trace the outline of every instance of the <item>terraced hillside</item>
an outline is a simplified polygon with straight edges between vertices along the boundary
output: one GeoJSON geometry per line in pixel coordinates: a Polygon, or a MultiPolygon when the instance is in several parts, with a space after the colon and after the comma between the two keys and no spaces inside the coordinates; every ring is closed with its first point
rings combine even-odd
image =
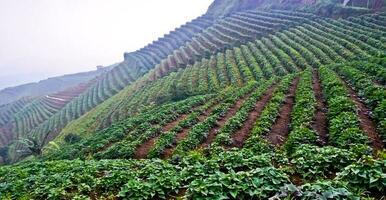
{"type": "MultiPolygon", "coordinates": [[[[268,34],[273,31],[290,27],[316,17],[310,14],[294,12],[280,11],[269,12],[261,11],[251,12],[250,11],[237,13],[229,17],[219,20],[213,20],[213,25],[205,29],[204,27],[209,24],[209,17],[203,16],[169,34],[165,38],[178,34],[185,33],[189,29],[196,28],[196,35],[188,42],[183,46],[173,51],[170,55],[165,58],[146,75],[147,79],[141,79],[141,81],[135,82],[134,88],[140,87],[148,81],[155,80],[162,77],[179,68],[209,56],[217,51],[221,51],[243,42],[252,41],[257,37],[268,34]],[[255,25],[252,30],[250,23],[240,24],[235,21],[238,17],[251,19],[255,25]],[[200,31],[197,27],[201,27],[200,31]]],[[[103,79],[99,81],[77,98],[70,102],[59,112],[48,119],[43,123],[30,131],[29,135],[39,136],[40,142],[45,141],[44,138],[55,138],[61,129],[66,126],[68,122],[78,118],[96,106],[121,90],[124,86],[129,85],[144,73],[150,69],[152,62],[147,62],[149,59],[139,60],[137,55],[142,55],[146,52],[153,51],[160,59],[163,55],[158,51],[157,55],[154,45],[159,43],[154,41],[154,43],[136,52],[125,54],[125,61],[111,70],[103,79]]],[[[159,40],[164,41],[163,37],[159,40]]],[[[169,53],[165,50],[164,54],[169,53]]]]}
{"type": "Polygon", "coordinates": [[[0,106],[0,117],[1,115],[0,122],[0,142],[1,146],[4,146],[9,143],[12,139],[13,138],[13,134],[11,130],[10,123],[15,113],[19,112],[34,99],[28,98],[23,98],[13,103],[7,104],[0,106]]]}
{"type": "MultiPolygon", "coordinates": [[[[359,61],[330,65],[325,65],[315,69],[308,67],[304,71],[250,82],[241,87],[230,87],[217,94],[197,95],[186,99],[154,108],[115,124],[91,137],[44,156],[44,160],[58,160],[39,165],[33,163],[15,168],[20,171],[20,175],[16,174],[12,178],[23,179],[22,175],[32,170],[45,170],[44,174],[39,174],[31,195],[47,195],[62,194],[69,199],[80,194],[106,198],[115,196],[133,199],[150,199],[154,197],[161,199],[177,196],[184,196],[190,199],[216,199],[220,194],[225,198],[236,197],[240,199],[278,197],[296,197],[299,191],[306,195],[304,199],[315,199],[326,197],[324,192],[334,192],[335,198],[348,199],[361,196],[355,191],[366,189],[367,195],[380,200],[384,191],[385,162],[371,157],[384,148],[381,137],[385,132],[384,117],[377,115],[386,113],[381,105],[384,100],[375,98],[373,87],[383,90],[380,94],[386,94],[383,85],[380,89],[375,77],[369,80],[362,75],[369,73],[365,66],[377,66],[383,69],[382,63],[386,62],[385,58],[376,58],[368,62],[359,61]],[[63,177],[75,172],[93,178],[85,180],[79,179],[66,183],[52,177],[51,173],[58,173],[58,169],[63,177]],[[60,189],[61,193],[40,191],[39,179],[48,179],[60,189]],[[87,184],[91,189],[70,189],[72,184],[87,184]],[[373,101],[375,108],[361,101],[361,97],[373,101]],[[60,159],[85,159],[89,161],[60,161],[60,159]],[[373,118],[368,115],[369,110],[378,110],[373,118]],[[356,83],[367,81],[367,84],[357,87],[356,83]],[[367,176],[360,175],[356,171],[368,174],[367,176]],[[119,158],[132,160],[110,160],[119,158]],[[370,178],[375,179],[370,185],[370,178]],[[369,91],[361,93],[363,89],[369,91]],[[360,98],[357,93],[363,94],[360,98]],[[167,159],[163,161],[156,158],[167,159]]],[[[2,180],[12,180],[6,176],[2,180]]],[[[14,190],[4,189],[9,192],[14,190]]]]}
{"type": "MultiPolygon", "coordinates": [[[[133,53],[125,54],[125,61],[116,65],[109,71],[103,74],[96,80],[89,83],[85,82],[88,87],[75,91],[76,95],[69,98],[65,97],[63,100],[54,96],[43,96],[34,102],[27,108],[20,113],[15,114],[14,126],[8,126],[7,131],[12,137],[13,141],[22,137],[35,138],[42,136],[39,143],[45,144],[56,136],[58,131],[70,121],[79,117],[95,106],[104,101],[115,94],[127,85],[134,81],[136,77],[142,75],[146,69],[152,66],[158,59],[162,59],[165,53],[170,53],[170,50],[165,50],[166,46],[170,46],[181,45],[202,29],[210,25],[211,22],[210,17],[202,16],[186,24],[142,49],[133,53]],[[56,105],[51,105],[50,101],[54,100],[56,105]],[[39,132],[31,131],[40,127],[39,132]],[[148,54],[154,57],[147,57],[148,54]],[[160,48],[163,51],[160,53],[160,48]]],[[[20,155],[15,155],[20,148],[20,144],[11,147],[11,156],[17,159],[20,155]]],[[[11,141],[7,140],[5,144],[9,144],[11,141]]]]}
{"type": "MultiPolygon", "coordinates": [[[[187,66],[194,61],[199,61],[203,58],[209,58],[211,54],[231,48],[233,46],[250,41],[268,34],[273,31],[292,27],[309,19],[306,18],[316,18],[312,14],[292,12],[280,11],[267,12],[261,11],[259,12],[240,12],[217,22],[212,26],[206,29],[195,37],[192,42],[188,43],[183,47],[176,51],[166,59],[160,62],[155,68],[134,84],[133,88],[137,88],[140,87],[150,81],[150,82],[166,75],[182,67],[183,68],[187,66]],[[251,19],[251,22],[255,24],[254,30],[252,29],[246,24],[237,24],[237,20],[240,16],[241,19],[251,19]],[[247,32],[255,30],[253,33],[247,32]]],[[[115,105],[118,100],[108,100],[106,104],[110,103],[115,105]]],[[[125,98],[127,91],[124,91],[119,94],[122,98],[125,98]]],[[[110,106],[103,105],[99,107],[105,107],[111,110],[110,106]]],[[[82,122],[82,126],[89,126],[89,124],[82,122]]],[[[108,120],[108,124],[116,119],[112,120],[108,120]]],[[[132,88],[127,88],[124,90],[131,90],[132,88]]],[[[92,117],[87,117],[88,119],[96,117],[92,117]]],[[[114,116],[117,118],[120,116],[114,116]]]]}
{"type": "MultiPolygon", "coordinates": [[[[256,81],[268,80],[276,76],[279,77],[312,68],[316,68],[333,63],[343,63],[355,59],[370,59],[372,55],[378,55],[386,52],[384,32],[361,25],[357,18],[353,18],[345,20],[322,20],[318,19],[290,29],[263,38],[217,54],[208,59],[204,59],[200,62],[153,82],[127,96],[124,101],[128,103],[123,107],[110,110],[117,111],[119,116],[129,116],[129,120],[134,120],[138,128],[145,128],[137,131],[138,134],[142,134],[150,127],[145,125],[139,125],[132,115],[138,112],[141,105],[148,105],[153,102],[174,100],[180,98],[214,92],[229,86],[239,87],[247,85],[251,82],[256,81]],[[363,36],[365,30],[374,34],[364,38],[363,36]],[[352,31],[355,27],[356,32],[352,31]]],[[[98,138],[95,134],[90,138],[92,142],[85,140],[86,144],[81,144],[79,148],[69,147],[79,153],[86,151],[85,155],[89,156],[91,152],[99,153],[84,147],[92,144],[96,146],[106,146],[123,153],[111,152],[107,148],[107,153],[114,156],[114,158],[120,158],[124,155],[131,157],[135,148],[126,149],[126,140],[113,145],[112,144],[122,139],[122,128],[126,134],[130,134],[130,123],[124,121],[117,124],[121,128],[117,133],[120,138],[114,138],[112,134],[116,128],[116,124],[102,131],[103,138],[98,138]]],[[[153,150],[158,153],[172,142],[177,142],[168,134],[164,134],[155,126],[144,139],[131,141],[136,145],[140,145],[156,135],[161,135],[161,148],[153,150]],[[163,137],[168,137],[169,144],[165,145],[163,137]]],[[[382,67],[378,66],[373,72],[379,71],[379,79],[384,76],[382,67]]],[[[186,137],[188,132],[183,132],[181,137],[176,136],[177,140],[182,140],[186,137]]],[[[168,114],[174,124],[177,116],[173,117],[168,114]]],[[[181,144],[185,149],[190,142],[181,144]]],[[[151,140],[157,146],[157,138],[151,140]]],[[[138,135],[131,135],[137,140],[138,135]]],[[[181,115],[189,119],[193,120],[185,115],[181,115]]],[[[283,134],[282,129],[277,132],[283,134]]],[[[71,156],[76,155],[71,151],[71,156]]],[[[324,109],[324,105],[318,109],[324,109]]],[[[212,120],[213,125],[217,122],[212,120]]],[[[285,120],[284,125],[289,123],[285,120]]],[[[165,123],[164,119],[159,121],[165,123]]],[[[385,92],[382,90],[377,93],[385,92]]],[[[377,19],[378,15],[373,17],[377,19]]],[[[233,112],[230,117],[236,113],[233,112]]],[[[181,119],[183,123],[187,123],[181,119]]],[[[111,121],[112,119],[105,119],[111,121]]]]}
{"type": "Polygon", "coordinates": [[[34,83],[24,84],[19,86],[11,87],[0,90],[0,105],[10,104],[15,102],[22,98],[29,97],[37,97],[57,92],[64,90],[68,88],[77,86],[79,84],[89,81],[115,66],[113,65],[109,66],[103,67],[93,71],[71,74],[65,75],[51,78],[34,83]]]}
{"type": "Polygon", "coordinates": [[[0,118],[6,124],[15,124],[16,132],[32,138],[12,145],[10,149],[1,148],[0,156],[15,160],[25,156],[20,151],[36,156],[18,164],[0,167],[0,197],[10,199],[384,199],[386,192],[386,60],[386,13],[381,12],[342,19],[332,19],[305,12],[273,9],[257,9],[233,12],[225,17],[202,16],[140,50],[125,54],[125,61],[80,92],[64,92],[27,102],[6,106],[3,112],[11,116],[0,118]],[[6,110],[17,109],[16,120],[12,123],[12,113],[6,110]],[[49,108],[57,108],[48,116],[49,108]],[[46,105],[37,108],[32,105],[46,105]]]}
{"type": "MultiPolygon", "coordinates": [[[[64,134],[71,133],[87,133],[94,132],[98,127],[110,124],[117,119],[122,119],[134,113],[143,105],[147,105],[153,102],[166,101],[175,98],[174,92],[169,90],[183,90],[179,92],[188,95],[203,93],[210,91],[217,91],[218,89],[230,84],[238,84],[234,76],[241,77],[243,71],[246,73],[252,73],[252,77],[248,77],[243,79],[255,79],[257,80],[263,76],[269,77],[273,74],[279,75],[304,69],[308,66],[317,67],[323,64],[338,62],[352,59],[357,56],[364,57],[371,55],[377,55],[385,51],[384,38],[384,27],[381,26],[382,22],[377,20],[377,23],[368,23],[368,16],[360,18],[352,18],[344,20],[335,20],[319,19],[293,27],[257,41],[246,43],[229,51],[217,54],[187,67],[193,69],[200,66],[204,68],[201,80],[205,79],[205,74],[218,77],[219,81],[212,84],[209,89],[202,90],[198,85],[182,85],[177,83],[191,83],[185,79],[191,78],[181,72],[176,75],[182,79],[175,82],[178,84],[170,84],[170,82],[161,82],[153,83],[159,87],[152,89],[148,89],[151,85],[145,85],[144,93],[135,92],[135,88],[126,88],[124,92],[120,95],[103,104],[95,110],[87,114],[87,117],[74,122],[63,131],[64,134]],[[231,71],[230,66],[237,64],[237,62],[247,63],[247,67],[241,70],[231,71]],[[212,67],[217,65],[226,69],[216,70],[212,67]],[[362,37],[369,32],[373,33],[369,38],[362,37]],[[92,118],[102,120],[85,121],[92,118]],[[195,88],[196,91],[189,91],[189,88],[195,88]],[[237,72],[236,76],[231,73],[237,72]],[[152,94],[154,97],[147,97],[152,94]],[[361,25],[367,23],[367,25],[361,25]]],[[[138,85],[142,85],[150,80],[146,77],[139,81],[138,85]]],[[[197,83],[201,83],[201,81],[195,81],[193,76],[191,79],[197,83]]],[[[379,16],[373,16],[369,19],[375,19],[379,16]]],[[[249,80],[242,80],[241,85],[249,80]]],[[[209,77],[208,81],[213,78],[209,77]]]]}
{"type": "MultiPolygon", "coordinates": [[[[4,105],[1,110],[3,118],[0,127],[0,135],[3,137],[0,141],[0,147],[5,147],[15,142],[19,139],[26,138],[31,138],[32,136],[28,134],[30,130],[39,125],[62,109],[67,104],[89,88],[92,85],[101,78],[97,77],[86,84],[79,84],[79,85],[57,93],[46,95],[42,97],[33,99],[28,98],[19,100],[12,104],[4,105]]],[[[52,140],[54,138],[45,138],[48,140],[52,140]]],[[[21,144],[16,144],[17,148],[21,144]]]]}

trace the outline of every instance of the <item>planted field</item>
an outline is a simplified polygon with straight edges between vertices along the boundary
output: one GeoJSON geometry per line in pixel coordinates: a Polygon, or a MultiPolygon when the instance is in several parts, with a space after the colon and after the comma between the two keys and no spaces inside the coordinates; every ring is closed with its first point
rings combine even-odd
{"type": "MultiPolygon", "coordinates": [[[[325,195],[325,191],[333,192],[336,199],[348,199],[361,196],[358,191],[367,190],[369,196],[380,198],[384,192],[384,184],[385,178],[379,175],[385,172],[386,162],[372,158],[384,148],[380,136],[383,127],[375,125],[378,121],[363,113],[362,107],[368,108],[351,95],[353,89],[344,81],[344,77],[333,70],[335,66],[331,65],[316,69],[308,68],[301,72],[271,79],[250,82],[243,87],[231,87],[218,94],[196,96],[147,111],[116,124],[86,139],[43,157],[46,161],[43,165],[24,164],[14,172],[2,168],[3,181],[10,180],[6,173],[23,180],[22,174],[30,170],[49,170],[37,176],[38,179],[48,179],[57,190],[48,192],[42,189],[43,185],[33,184],[33,194],[26,191],[29,195],[46,197],[56,195],[69,198],[93,195],[98,198],[115,196],[132,199],[169,198],[176,196],[198,199],[215,199],[220,195],[226,198],[254,198],[263,199],[276,196],[277,198],[294,197],[301,191],[308,198],[320,198],[325,195]],[[63,180],[50,178],[58,169],[63,176],[73,176],[82,170],[82,176],[87,176],[92,179],[73,179],[69,184],[63,180]],[[318,117],[320,88],[323,94],[322,104],[326,106],[325,117],[318,117]],[[363,115],[374,124],[373,131],[361,124],[366,122],[363,115]],[[70,186],[84,183],[88,189],[74,188],[70,186]],[[328,127],[316,128],[316,123],[328,124],[328,127]],[[94,157],[95,161],[78,161],[89,157],[94,157]],[[118,158],[135,158],[128,160],[109,160],[118,158]],[[60,159],[76,160],[64,162],[60,159]],[[359,175],[355,170],[367,176],[359,175]],[[73,170],[78,172],[70,175],[73,170]]],[[[11,187],[2,191],[10,194],[15,188],[11,187]]]]}
{"type": "MultiPolygon", "coordinates": [[[[39,135],[48,135],[47,130],[58,132],[71,121],[78,118],[119,92],[127,86],[134,84],[134,87],[142,87],[146,82],[155,80],[171,73],[179,68],[184,68],[188,65],[198,62],[217,52],[232,48],[232,46],[255,40],[274,31],[294,26],[316,18],[311,14],[302,15],[301,13],[285,11],[280,12],[276,11],[272,13],[260,11],[258,12],[241,12],[220,20],[212,19],[206,16],[203,16],[172,32],[164,37],[140,50],[129,54],[125,54],[125,61],[121,63],[103,76],[101,80],[96,83],[78,97],[65,106],[58,114],[51,117],[42,124],[31,131],[39,135]],[[244,18],[253,18],[254,21],[260,21],[259,25],[252,29],[246,24],[241,25],[232,21],[239,15],[245,15],[244,18]],[[178,44],[172,45],[171,37],[184,38],[178,44]],[[150,70],[150,73],[142,78],[140,77],[150,70]],[[253,33],[245,34],[249,31],[253,30],[253,33]]],[[[230,67],[236,63],[233,61],[226,64],[230,67]]],[[[233,57],[229,52],[226,57],[233,57]]],[[[109,125],[112,123],[103,122],[109,125]]],[[[114,110],[122,110],[120,109],[111,109],[114,110]]]]}
{"type": "MultiPolygon", "coordinates": [[[[18,100],[13,104],[6,105],[2,107],[2,114],[3,120],[0,126],[1,140],[0,146],[4,147],[14,142],[13,150],[22,149],[21,145],[16,143],[18,139],[30,137],[29,132],[62,109],[67,104],[86,90],[99,79],[95,78],[94,80],[90,81],[86,84],[82,84],[57,93],[48,95],[31,100],[31,98],[18,100]]],[[[52,136],[45,136],[45,142],[53,139],[52,136]]]]}
{"type": "MultiPolygon", "coordinates": [[[[252,10],[233,13],[223,18],[201,16],[136,52],[125,54],[125,61],[90,84],[35,100],[31,103],[22,102],[0,108],[0,131],[7,132],[0,139],[2,145],[9,136],[9,127],[13,126],[17,137],[21,135],[36,136],[47,145],[31,160],[15,165],[0,167],[0,197],[11,199],[249,199],[384,199],[386,192],[386,25],[384,12],[340,19],[325,18],[309,13],[280,10],[252,10]],[[13,121],[8,117],[17,112],[13,121]]],[[[37,150],[19,143],[10,151],[17,159],[19,150],[37,150]]]]}

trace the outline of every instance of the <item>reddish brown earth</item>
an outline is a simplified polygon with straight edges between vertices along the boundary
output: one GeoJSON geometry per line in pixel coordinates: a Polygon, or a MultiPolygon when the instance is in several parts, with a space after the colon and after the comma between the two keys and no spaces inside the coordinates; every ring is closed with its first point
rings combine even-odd
{"type": "MultiPolygon", "coordinates": [[[[175,140],[177,145],[181,140],[182,140],[187,137],[188,134],[191,129],[191,127],[187,127],[189,128],[184,128],[182,131],[177,134],[175,140]]],[[[172,145],[174,146],[165,149],[163,153],[162,158],[166,159],[171,157],[173,154],[175,147],[175,145],[172,145]]],[[[199,123],[205,120],[206,117],[211,113],[214,106],[212,106],[212,107],[208,109],[198,117],[198,123],[199,123]]]]}
{"type": "Polygon", "coordinates": [[[317,131],[321,145],[323,145],[327,144],[328,140],[328,123],[327,116],[326,103],[323,94],[318,72],[315,70],[313,74],[312,86],[314,91],[317,103],[316,106],[316,110],[314,116],[314,120],[312,123],[312,128],[317,131]]]}
{"type": "Polygon", "coordinates": [[[199,148],[204,148],[208,146],[212,143],[218,132],[230,118],[236,114],[236,113],[240,108],[243,104],[245,100],[249,98],[251,94],[249,94],[237,100],[235,104],[227,111],[226,115],[216,122],[215,126],[211,129],[207,137],[203,143],[199,145],[198,149],[199,148]]]}
{"type": "Polygon", "coordinates": [[[95,152],[101,152],[105,151],[115,144],[115,142],[109,142],[109,143],[102,147],[96,150],[98,151],[95,152]]]}
{"type": "Polygon", "coordinates": [[[295,99],[294,98],[297,86],[299,81],[299,77],[297,77],[292,83],[289,89],[284,103],[280,110],[279,115],[271,129],[267,138],[272,144],[279,146],[283,144],[290,130],[291,113],[292,111],[295,99]]]}
{"type": "Polygon", "coordinates": [[[299,174],[293,174],[295,175],[291,175],[290,178],[291,182],[297,186],[299,186],[303,185],[303,181],[301,175],[299,174]]]}
{"type": "Polygon", "coordinates": [[[372,120],[370,116],[371,111],[364,105],[356,94],[356,93],[350,86],[346,84],[346,86],[349,92],[350,96],[350,97],[356,105],[358,109],[358,114],[360,121],[360,126],[362,129],[368,136],[371,141],[371,144],[374,150],[378,151],[383,149],[383,145],[382,140],[378,134],[377,131],[375,123],[372,120]]]}
{"type": "Polygon", "coordinates": [[[168,199],[169,200],[176,200],[183,199],[183,198],[185,195],[187,191],[187,189],[185,188],[181,188],[183,189],[179,189],[178,191],[179,192],[175,194],[170,196],[168,199]]]}
{"type": "Polygon", "coordinates": [[[270,100],[276,87],[272,86],[265,92],[265,93],[260,100],[258,100],[252,112],[249,113],[247,121],[246,120],[243,126],[243,127],[234,134],[232,139],[233,143],[231,147],[236,147],[240,148],[243,146],[244,142],[248,137],[257,119],[260,117],[261,113],[266,105],[270,100]]]}
{"type": "MultiPolygon", "coordinates": [[[[137,159],[141,159],[146,158],[147,155],[154,145],[156,140],[161,136],[159,135],[157,136],[152,138],[140,145],[137,149],[134,155],[134,158],[137,159]]],[[[166,124],[162,129],[163,134],[164,133],[167,132],[177,125],[189,115],[185,114],[184,114],[180,116],[179,115],[178,119],[166,124]]]]}

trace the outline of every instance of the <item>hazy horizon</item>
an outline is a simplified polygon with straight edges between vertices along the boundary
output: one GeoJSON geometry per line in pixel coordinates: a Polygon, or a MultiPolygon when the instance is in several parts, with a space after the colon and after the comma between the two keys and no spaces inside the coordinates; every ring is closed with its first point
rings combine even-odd
{"type": "Polygon", "coordinates": [[[107,66],[123,60],[123,53],[137,50],[183,24],[205,13],[212,0],[189,1],[185,0],[144,0],[140,1],[114,0],[107,1],[103,0],[0,0],[0,23],[1,27],[0,38],[0,90],[5,88],[46,79],[51,77],[93,70],[99,65],[107,66]]]}

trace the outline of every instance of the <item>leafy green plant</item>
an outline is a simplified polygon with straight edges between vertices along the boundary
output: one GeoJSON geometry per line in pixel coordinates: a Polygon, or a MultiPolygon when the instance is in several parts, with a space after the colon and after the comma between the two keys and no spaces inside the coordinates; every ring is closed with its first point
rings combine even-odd
{"type": "Polygon", "coordinates": [[[346,80],[357,90],[359,95],[364,99],[367,106],[372,109],[374,113],[373,117],[378,123],[378,130],[382,135],[384,140],[386,140],[386,130],[384,125],[386,117],[386,89],[380,85],[375,84],[374,82],[379,80],[382,81],[382,77],[385,78],[385,70],[381,67],[372,63],[360,62],[353,62],[353,63],[334,65],[331,66],[331,68],[338,72],[346,80]],[[358,69],[361,69],[367,72],[375,73],[376,72],[381,74],[376,74],[376,78],[369,76],[358,69]]]}
{"type": "Polygon", "coordinates": [[[275,190],[278,190],[283,184],[288,183],[288,178],[283,174],[274,168],[270,167],[266,168],[258,168],[250,171],[240,172],[233,172],[233,171],[226,173],[218,172],[209,176],[204,179],[199,179],[192,182],[188,185],[187,197],[193,199],[248,199],[253,198],[264,199],[273,195],[275,190]]]}
{"type": "Polygon", "coordinates": [[[295,150],[295,149],[303,144],[317,144],[318,139],[315,131],[311,127],[311,123],[313,119],[316,109],[316,99],[313,91],[312,84],[312,72],[310,68],[308,68],[302,72],[298,86],[295,96],[295,104],[292,111],[291,116],[291,131],[283,147],[287,150],[287,153],[292,154],[295,150]]]}
{"type": "Polygon", "coordinates": [[[333,144],[339,147],[348,148],[353,145],[358,144],[364,144],[368,143],[368,139],[366,135],[360,128],[359,123],[359,119],[357,113],[355,104],[353,102],[348,96],[347,87],[346,89],[344,85],[340,79],[332,70],[325,66],[324,66],[319,69],[324,92],[327,98],[328,109],[329,128],[330,140],[333,144]]]}
{"type": "Polygon", "coordinates": [[[262,146],[266,146],[262,137],[269,131],[272,124],[273,124],[279,113],[280,106],[281,106],[285,99],[285,92],[289,87],[291,83],[295,78],[296,74],[291,74],[284,77],[283,78],[277,87],[271,99],[262,112],[259,118],[254,125],[253,129],[252,129],[249,137],[245,143],[244,147],[253,149],[257,147],[258,149],[262,146]]]}
{"type": "Polygon", "coordinates": [[[289,154],[291,154],[299,147],[300,147],[305,144],[312,144],[316,145],[318,139],[315,132],[312,129],[301,127],[293,130],[288,137],[286,143],[284,144],[284,148],[286,149],[289,154]]]}
{"type": "Polygon", "coordinates": [[[243,102],[243,104],[240,108],[227,122],[219,131],[212,146],[231,145],[233,141],[231,139],[232,134],[234,133],[241,128],[248,117],[248,113],[254,108],[256,103],[262,96],[266,91],[276,80],[276,78],[274,77],[260,84],[260,86],[254,91],[253,92],[250,97],[243,102]]]}
{"type": "Polygon", "coordinates": [[[348,166],[342,170],[342,172],[338,174],[337,180],[347,181],[349,186],[354,188],[360,191],[368,191],[372,194],[385,194],[386,190],[386,160],[376,160],[370,157],[365,157],[358,162],[348,166]]]}
{"type": "Polygon", "coordinates": [[[79,135],[73,134],[69,134],[64,137],[64,141],[69,144],[77,143],[78,142],[82,139],[79,135]]]}
{"type": "Polygon", "coordinates": [[[290,199],[311,200],[317,199],[324,200],[330,199],[339,200],[359,200],[359,196],[356,195],[349,191],[346,185],[342,183],[337,181],[317,181],[312,183],[308,183],[300,186],[296,186],[291,184],[285,186],[281,188],[281,193],[274,196],[270,199],[276,200],[283,199],[290,199]]]}
{"type": "Polygon", "coordinates": [[[302,145],[289,157],[291,165],[294,167],[294,171],[303,177],[309,179],[316,179],[319,177],[323,178],[334,177],[336,172],[338,172],[345,167],[349,165],[356,160],[356,154],[347,150],[337,148],[333,147],[320,147],[309,145],[302,145]]]}

